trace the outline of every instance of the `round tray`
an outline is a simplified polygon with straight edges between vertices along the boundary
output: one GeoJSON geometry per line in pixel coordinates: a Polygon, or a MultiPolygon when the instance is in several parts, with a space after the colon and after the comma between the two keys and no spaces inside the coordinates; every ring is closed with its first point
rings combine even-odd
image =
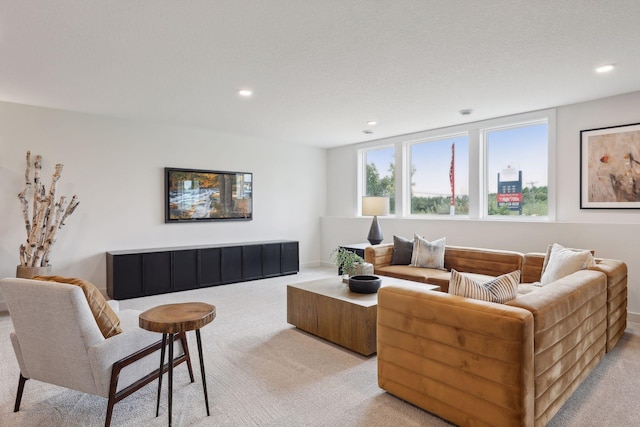
{"type": "Polygon", "coordinates": [[[349,278],[349,288],[352,292],[361,293],[376,293],[380,287],[381,283],[381,279],[379,277],[371,275],[357,275],[349,278]]]}

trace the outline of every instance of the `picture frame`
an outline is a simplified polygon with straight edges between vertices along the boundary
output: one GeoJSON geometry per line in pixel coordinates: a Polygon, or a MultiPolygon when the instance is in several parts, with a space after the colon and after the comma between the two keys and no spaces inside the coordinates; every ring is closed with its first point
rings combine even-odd
{"type": "Polygon", "coordinates": [[[580,131],[580,209],[640,209],[640,123],[606,127],[580,131]]]}

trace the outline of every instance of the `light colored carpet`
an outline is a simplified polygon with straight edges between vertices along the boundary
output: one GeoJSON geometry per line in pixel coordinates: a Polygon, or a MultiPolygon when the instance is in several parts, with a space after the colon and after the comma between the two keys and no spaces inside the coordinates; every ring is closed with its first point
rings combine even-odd
{"type": "MultiPolygon", "coordinates": [[[[174,372],[173,425],[180,426],[446,426],[450,424],[379,389],[377,385],[376,358],[361,356],[298,330],[286,322],[286,284],[335,275],[335,269],[306,269],[297,275],[215,287],[192,291],[121,301],[121,308],[145,309],[169,302],[204,301],[217,306],[217,318],[201,330],[204,349],[211,416],[206,417],[194,335],[189,333],[196,383],[190,384],[184,364],[174,372]]],[[[603,425],[632,426],[640,425],[640,415],[637,411],[640,388],[640,331],[632,325],[619,344],[587,379],[552,421],[551,426],[574,426],[603,425]]],[[[8,336],[12,328],[8,315],[0,315],[0,426],[102,426],[107,400],[35,381],[27,381],[20,412],[12,413],[19,372],[8,336]]],[[[115,405],[112,426],[163,426],[167,424],[166,387],[162,399],[160,418],[155,418],[156,382],[115,405]]]]}

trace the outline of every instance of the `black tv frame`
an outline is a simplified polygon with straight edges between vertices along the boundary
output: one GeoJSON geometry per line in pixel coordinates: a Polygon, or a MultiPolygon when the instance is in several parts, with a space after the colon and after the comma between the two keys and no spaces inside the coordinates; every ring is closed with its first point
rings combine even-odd
{"type": "Polygon", "coordinates": [[[205,222],[216,221],[249,221],[253,219],[253,174],[249,172],[226,171],[164,167],[165,189],[165,223],[205,222]],[[243,186],[239,194],[238,185],[243,186]],[[178,190],[182,186],[182,191],[178,190]]]}

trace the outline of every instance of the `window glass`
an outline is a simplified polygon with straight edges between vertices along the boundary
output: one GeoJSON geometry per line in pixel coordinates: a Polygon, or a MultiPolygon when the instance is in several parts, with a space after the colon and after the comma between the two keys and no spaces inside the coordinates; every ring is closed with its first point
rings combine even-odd
{"type": "Polygon", "coordinates": [[[411,144],[409,148],[409,154],[411,161],[409,183],[411,202],[410,213],[416,215],[426,214],[431,215],[469,215],[469,181],[468,158],[469,151],[467,134],[447,138],[411,144]]]}
{"type": "Polygon", "coordinates": [[[366,150],[364,153],[364,160],[365,166],[364,195],[369,196],[389,196],[390,200],[390,213],[395,213],[395,147],[385,147],[385,148],[366,150]]]}
{"type": "Polygon", "coordinates": [[[486,172],[487,192],[486,197],[487,215],[492,216],[498,215],[509,216],[548,216],[547,196],[548,186],[548,174],[547,170],[548,156],[548,126],[546,121],[519,126],[499,129],[484,130],[484,136],[486,147],[486,172]]]}

